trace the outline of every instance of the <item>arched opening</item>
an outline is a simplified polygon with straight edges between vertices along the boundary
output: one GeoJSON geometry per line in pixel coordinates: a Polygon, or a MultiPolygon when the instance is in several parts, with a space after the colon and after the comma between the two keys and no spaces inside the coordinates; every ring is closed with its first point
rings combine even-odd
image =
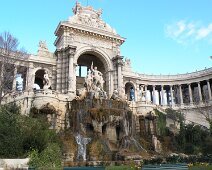
{"type": "Polygon", "coordinates": [[[35,75],[34,88],[36,88],[37,89],[39,85],[40,90],[41,89],[43,89],[44,84],[43,84],[44,70],[45,69],[40,69],[36,71],[35,75]]]}
{"type": "Polygon", "coordinates": [[[106,92],[106,73],[106,68],[103,61],[102,57],[98,54],[94,52],[86,52],[79,56],[79,57],[77,61],[78,67],[77,65],[76,80],[76,89],[83,88],[84,86],[84,79],[86,76],[89,69],[91,69],[91,66],[93,62],[93,67],[97,67],[97,70],[101,72],[103,74],[103,78],[105,82],[103,86],[103,87],[106,92]]]}
{"type": "MultiPolygon", "coordinates": [[[[43,89],[46,82],[45,77],[45,75],[48,75],[48,72],[44,69],[40,69],[36,71],[35,74],[34,86],[32,87],[36,90],[41,89],[43,89]]],[[[48,88],[51,89],[51,87],[48,88]]]]}
{"type": "Polygon", "coordinates": [[[86,132],[88,135],[92,135],[94,131],[94,128],[92,124],[88,123],[86,126],[86,132]]]}
{"type": "Polygon", "coordinates": [[[107,124],[104,124],[102,127],[102,134],[105,135],[106,133],[107,128],[107,124]]]}
{"type": "Polygon", "coordinates": [[[125,84],[125,93],[127,96],[127,100],[132,101],[136,100],[135,99],[135,91],[134,87],[132,83],[129,82],[125,84]]]}
{"type": "Polygon", "coordinates": [[[120,125],[117,125],[116,128],[116,133],[117,141],[121,140],[120,139],[121,128],[120,125]]]}

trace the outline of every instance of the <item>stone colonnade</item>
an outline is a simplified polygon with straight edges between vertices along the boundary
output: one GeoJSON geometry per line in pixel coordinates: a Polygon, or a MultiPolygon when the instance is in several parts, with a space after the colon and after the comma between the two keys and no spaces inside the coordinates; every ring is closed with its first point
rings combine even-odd
{"type": "Polygon", "coordinates": [[[9,87],[10,92],[23,91],[33,91],[33,87],[35,82],[36,74],[35,76],[35,71],[40,70],[48,70],[52,77],[51,78],[53,82],[52,83],[52,89],[55,90],[55,82],[54,84],[55,78],[55,73],[52,72],[55,71],[50,69],[50,70],[46,67],[35,67],[35,66],[34,62],[27,62],[20,65],[18,64],[9,64],[10,66],[10,70],[5,73],[4,72],[2,69],[3,66],[1,64],[0,71],[1,77],[4,78],[0,81],[8,81],[6,82],[7,84],[5,85],[9,87]],[[17,75],[19,75],[22,79],[21,85],[21,89],[18,87],[20,87],[20,83],[17,79],[17,75]],[[4,76],[4,74],[9,74],[9,76],[4,76]],[[9,80],[2,80],[6,78],[9,80]]]}
{"type": "Polygon", "coordinates": [[[1,82],[2,86],[6,86],[1,88],[4,90],[2,91],[6,90],[10,90],[11,92],[15,92],[17,89],[19,85],[19,84],[16,79],[17,75],[21,75],[22,79],[23,79],[22,86],[22,91],[28,89],[29,85],[28,85],[30,80],[28,80],[29,75],[28,77],[29,71],[28,66],[15,64],[7,63],[6,64],[7,65],[6,68],[4,63],[3,65],[1,62],[0,66],[1,64],[0,68],[1,80],[3,82],[2,84],[1,82]]]}
{"type": "Polygon", "coordinates": [[[137,84],[138,88],[135,89],[135,93],[137,97],[135,101],[141,101],[147,104],[161,105],[165,106],[166,105],[172,106],[177,105],[184,105],[196,103],[200,103],[205,101],[209,101],[212,99],[211,92],[212,79],[202,81],[185,84],[167,85],[159,85],[137,84]]]}

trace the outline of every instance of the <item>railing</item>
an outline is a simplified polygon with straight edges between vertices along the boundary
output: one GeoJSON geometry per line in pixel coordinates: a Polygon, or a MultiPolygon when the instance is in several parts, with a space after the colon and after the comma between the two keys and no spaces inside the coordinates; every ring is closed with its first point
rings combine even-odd
{"type": "Polygon", "coordinates": [[[132,105],[131,102],[132,103],[131,101],[130,105],[131,104],[130,106],[132,107],[135,106],[139,107],[139,106],[143,107],[142,106],[146,107],[148,106],[161,109],[162,110],[164,110],[168,108],[177,109],[175,110],[182,109],[197,108],[212,106],[212,101],[204,102],[195,103],[191,103],[175,104],[159,105],[154,104],[151,102],[146,102],[138,101],[133,103],[137,103],[132,105]]]}
{"type": "Polygon", "coordinates": [[[46,96],[58,98],[58,92],[53,90],[48,90],[38,89],[40,90],[28,91],[19,91],[8,93],[3,99],[3,103],[13,102],[14,100],[19,99],[22,97],[33,97],[37,95],[40,96],[38,95],[42,96],[46,96]]]}
{"type": "Polygon", "coordinates": [[[158,165],[144,165],[142,166],[142,170],[188,170],[188,165],[186,164],[160,164],[158,165]]]}
{"type": "Polygon", "coordinates": [[[34,90],[34,94],[38,94],[49,95],[49,94],[58,95],[58,92],[54,90],[46,90],[41,89],[37,90],[34,90]]]}

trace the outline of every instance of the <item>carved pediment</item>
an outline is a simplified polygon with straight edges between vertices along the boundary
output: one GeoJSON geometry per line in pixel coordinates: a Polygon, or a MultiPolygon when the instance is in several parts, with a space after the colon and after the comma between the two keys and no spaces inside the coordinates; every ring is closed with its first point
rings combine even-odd
{"type": "Polygon", "coordinates": [[[77,24],[81,24],[87,26],[89,26],[95,28],[101,29],[116,34],[115,30],[113,29],[106,23],[101,19],[102,10],[101,9],[97,10],[94,10],[93,7],[89,6],[84,6],[86,7],[79,5],[81,4],[77,2],[75,7],[73,8],[73,12],[75,15],[69,18],[68,22],[71,23],[77,24]]]}

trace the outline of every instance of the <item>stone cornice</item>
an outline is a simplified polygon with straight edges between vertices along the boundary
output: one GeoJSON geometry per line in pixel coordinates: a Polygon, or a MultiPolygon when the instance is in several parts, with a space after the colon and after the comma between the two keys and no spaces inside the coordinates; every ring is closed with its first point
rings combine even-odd
{"type": "Polygon", "coordinates": [[[171,75],[152,75],[142,74],[130,72],[123,71],[123,76],[126,78],[133,78],[138,80],[139,81],[144,82],[148,82],[151,84],[170,84],[168,83],[175,84],[177,83],[186,84],[205,80],[209,77],[212,78],[212,68],[207,68],[209,69],[206,69],[195,72],[183,74],[171,75]]]}
{"type": "MultiPolygon", "coordinates": [[[[109,40],[113,41],[117,41],[121,44],[120,45],[124,43],[125,42],[125,38],[121,37],[120,35],[116,34],[106,31],[96,28],[95,29],[91,27],[86,26],[81,24],[76,24],[72,23],[71,25],[68,21],[63,21],[65,22],[60,22],[55,32],[55,35],[58,36],[60,35],[61,30],[63,30],[68,29],[77,31],[82,33],[87,34],[94,36],[103,38],[109,40]]],[[[57,38],[54,44],[58,41],[58,38],[57,38]]]]}
{"type": "Polygon", "coordinates": [[[68,51],[68,49],[70,53],[75,53],[75,52],[77,48],[76,46],[68,45],[67,47],[58,49],[55,50],[55,54],[62,51],[68,51]]]}

